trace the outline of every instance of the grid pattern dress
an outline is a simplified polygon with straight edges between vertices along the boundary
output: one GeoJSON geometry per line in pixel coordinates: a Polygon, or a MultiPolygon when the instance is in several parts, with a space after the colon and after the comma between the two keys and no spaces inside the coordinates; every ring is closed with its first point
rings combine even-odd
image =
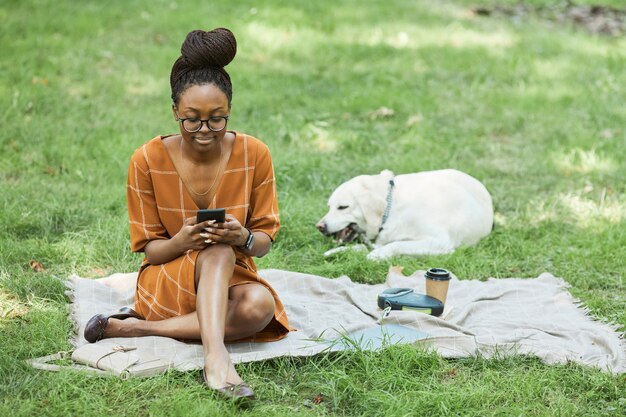
{"type": "MultiPolygon", "coordinates": [[[[128,175],[127,192],[131,247],[132,252],[142,252],[149,241],[156,239],[169,239],[181,229],[185,218],[193,217],[199,209],[181,179],[162,141],[167,136],[158,136],[138,148],[131,158],[128,175]]],[[[254,137],[232,131],[236,136],[230,156],[212,202],[208,208],[223,207],[243,225],[251,230],[265,232],[273,241],[280,227],[274,173],[270,152],[266,145],[254,137]]],[[[198,251],[190,250],[179,257],[162,265],[150,265],[145,257],[140,268],[135,297],[135,310],[147,320],[160,320],[195,312],[196,296],[194,281],[195,265],[198,251]]],[[[283,305],[273,288],[259,276],[253,259],[235,248],[236,263],[229,287],[257,282],[269,289],[276,303],[274,318],[263,331],[245,340],[250,341],[272,341],[285,337],[290,329],[283,305]]]]}

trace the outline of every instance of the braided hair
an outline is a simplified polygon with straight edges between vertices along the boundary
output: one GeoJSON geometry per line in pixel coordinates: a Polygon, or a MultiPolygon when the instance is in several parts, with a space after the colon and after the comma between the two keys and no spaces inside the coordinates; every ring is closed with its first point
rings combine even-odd
{"type": "Polygon", "coordinates": [[[170,80],[172,102],[177,106],[181,95],[185,90],[194,85],[214,84],[227,96],[229,107],[232,100],[232,85],[229,74],[223,69],[235,58],[237,46],[235,37],[232,32],[225,28],[217,28],[210,31],[196,30],[189,32],[181,47],[181,55],[175,62],[171,71],[170,80]]]}

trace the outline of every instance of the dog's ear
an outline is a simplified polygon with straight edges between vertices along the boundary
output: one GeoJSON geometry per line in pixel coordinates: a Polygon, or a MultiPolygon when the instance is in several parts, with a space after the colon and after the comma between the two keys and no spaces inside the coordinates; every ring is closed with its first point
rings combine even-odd
{"type": "Polygon", "coordinates": [[[387,180],[392,179],[390,178],[394,177],[394,173],[391,170],[385,169],[380,172],[380,175],[387,180]]]}
{"type": "Polygon", "coordinates": [[[359,206],[362,213],[364,224],[358,224],[366,233],[368,240],[374,240],[377,236],[386,203],[385,199],[388,187],[388,181],[394,176],[391,171],[386,170],[384,175],[365,175],[356,177],[356,184],[358,188],[354,189],[355,200],[359,206]]]}
{"type": "Polygon", "coordinates": [[[371,175],[362,175],[354,178],[355,182],[362,188],[364,192],[378,192],[384,188],[386,191],[386,186],[391,178],[393,178],[395,174],[391,171],[386,169],[377,174],[371,175]]]}

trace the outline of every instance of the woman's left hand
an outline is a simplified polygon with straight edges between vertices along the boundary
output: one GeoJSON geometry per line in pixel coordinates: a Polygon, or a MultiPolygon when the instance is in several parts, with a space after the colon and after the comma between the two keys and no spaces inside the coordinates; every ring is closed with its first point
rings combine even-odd
{"type": "Polygon", "coordinates": [[[209,227],[205,228],[203,232],[199,234],[206,239],[205,242],[211,244],[216,243],[227,244],[233,246],[241,246],[245,244],[247,237],[247,231],[235,217],[229,214],[227,214],[223,223],[215,223],[209,227]]]}

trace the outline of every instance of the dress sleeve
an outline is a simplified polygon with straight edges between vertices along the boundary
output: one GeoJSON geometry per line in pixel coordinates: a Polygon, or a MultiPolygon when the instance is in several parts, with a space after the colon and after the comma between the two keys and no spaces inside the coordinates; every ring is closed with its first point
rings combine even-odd
{"type": "Polygon", "coordinates": [[[254,175],[251,193],[249,215],[246,227],[253,231],[261,231],[266,233],[273,241],[280,227],[276,188],[276,184],[271,156],[268,147],[260,143],[256,155],[254,175]]]}
{"type": "Polygon", "coordinates": [[[130,228],[130,240],[132,252],[143,252],[146,244],[150,241],[156,239],[169,239],[168,234],[160,219],[157,207],[152,179],[149,168],[143,153],[147,152],[145,144],[143,147],[138,149],[132,157],[129,166],[127,181],[127,200],[130,228]]]}

